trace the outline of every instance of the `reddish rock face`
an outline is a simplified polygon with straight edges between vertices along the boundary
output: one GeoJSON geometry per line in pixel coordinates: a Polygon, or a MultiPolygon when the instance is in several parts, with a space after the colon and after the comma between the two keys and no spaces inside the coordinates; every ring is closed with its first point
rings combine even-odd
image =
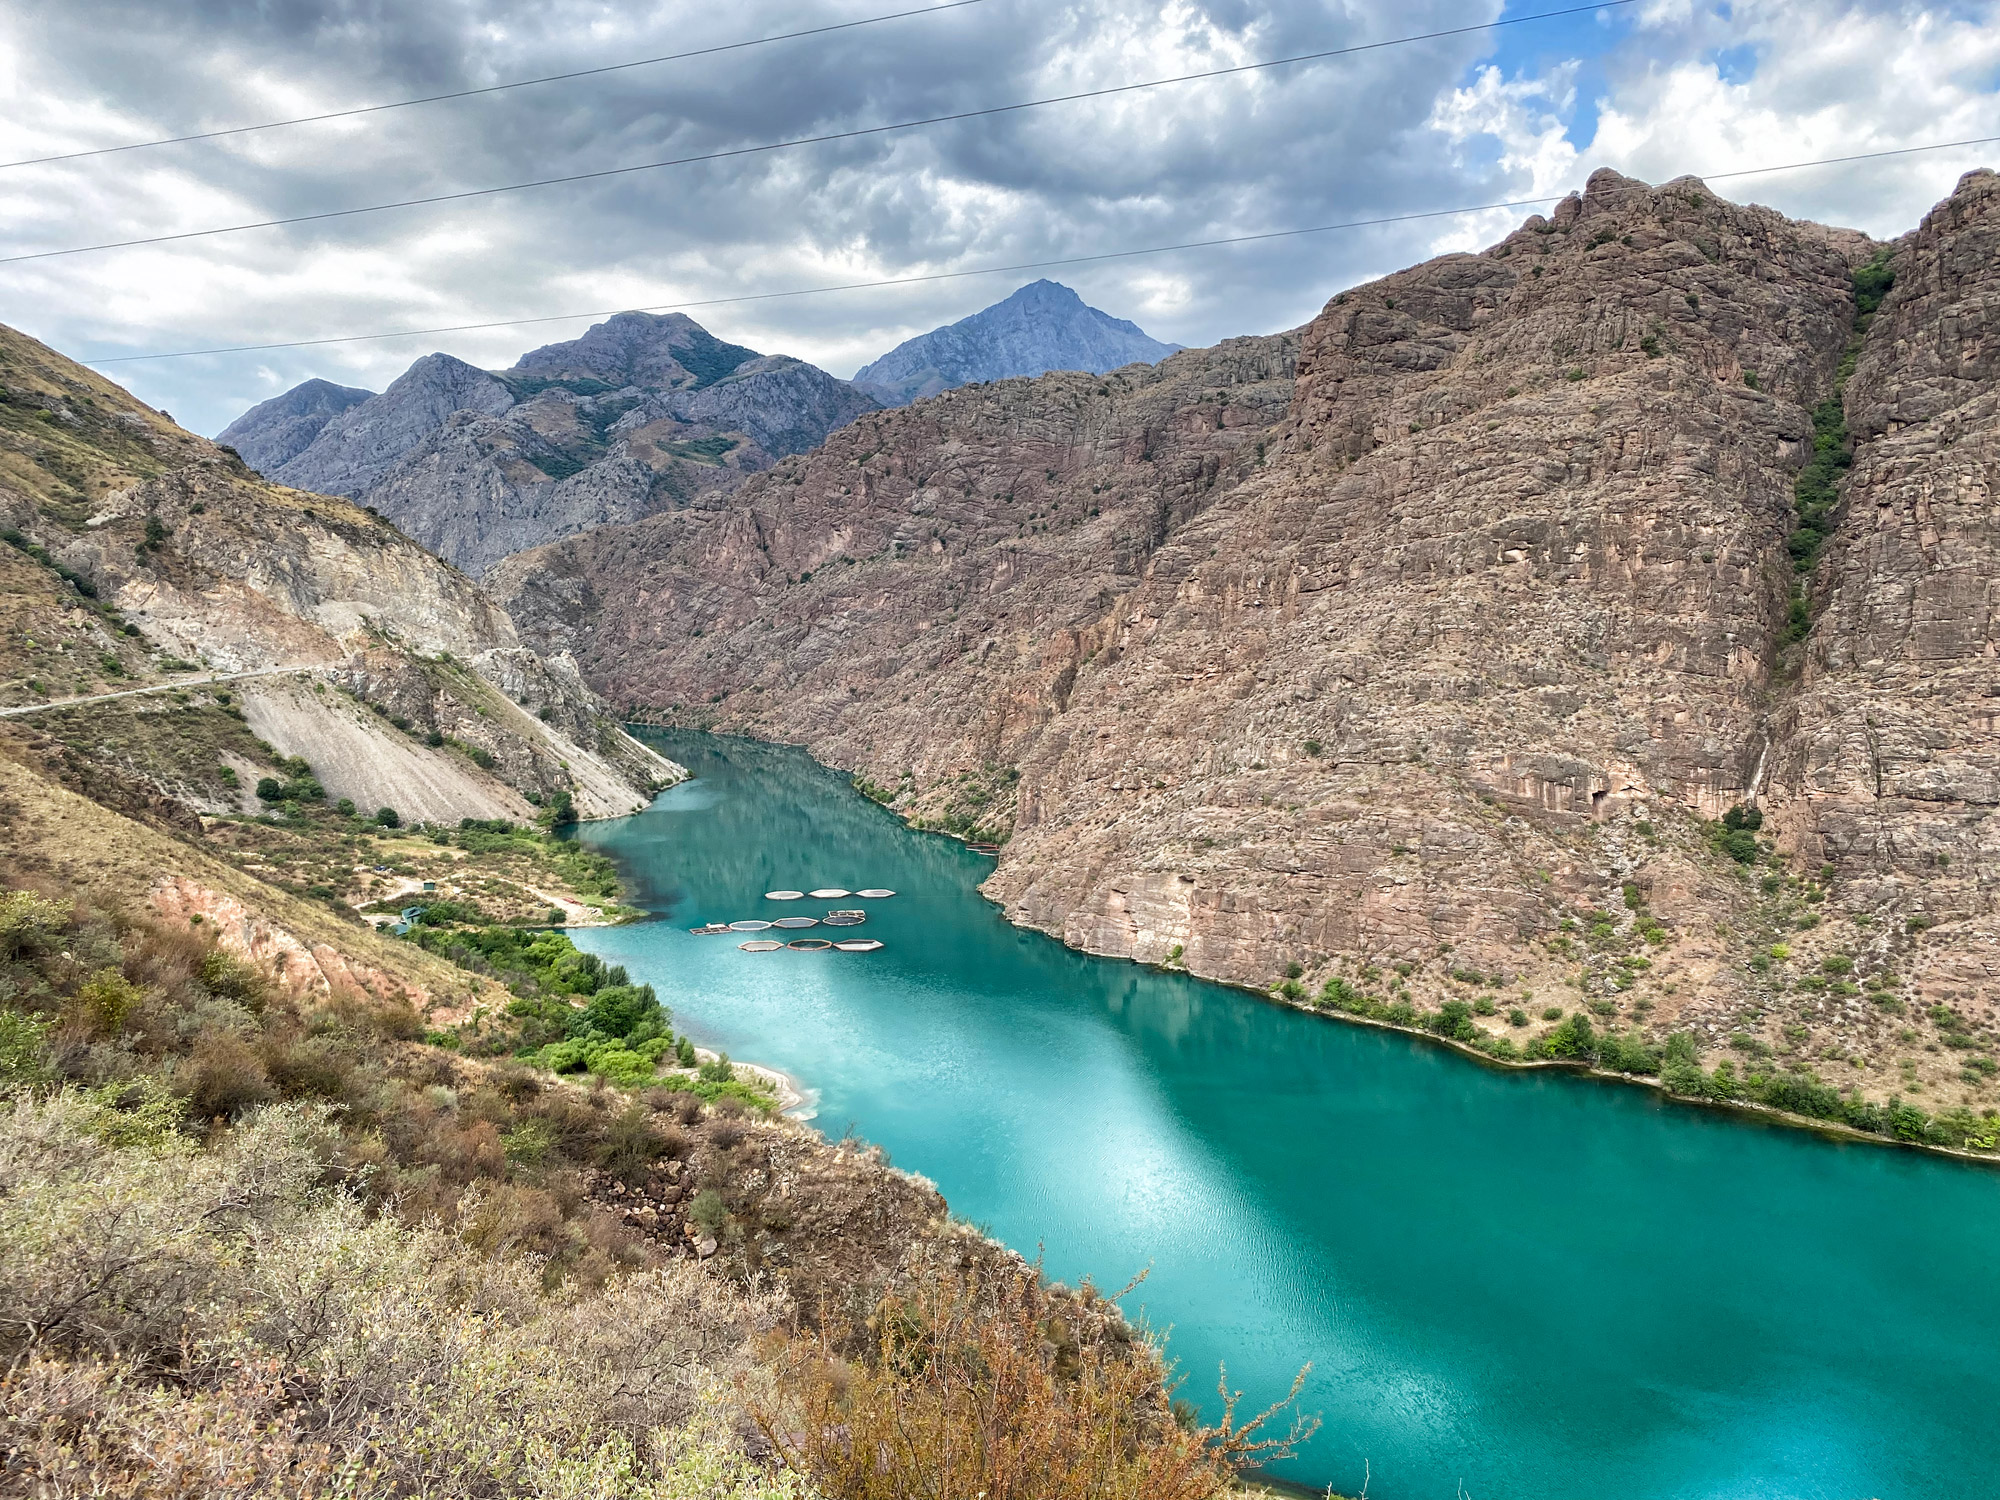
{"type": "Polygon", "coordinates": [[[1962,997],[1979,1018],[1986,813],[1996,798],[1990,499],[2000,335],[1990,175],[1976,174],[1895,252],[1896,289],[1864,333],[1851,274],[1883,249],[1863,236],[1724,202],[1691,178],[1655,187],[1599,172],[1587,190],[1478,255],[1450,255],[1338,296],[1301,334],[1239,340],[1113,374],[994,383],[874,415],[745,485],[726,507],[608,529],[509,561],[495,582],[529,638],[576,653],[612,701],[670,719],[791,740],[862,775],[907,814],[967,833],[1013,836],[987,890],[1016,918],[1086,947],[1255,983],[1401,963],[1412,999],[1444,998],[1467,972],[1502,1001],[1590,998],[1605,1021],[1722,1040],[1737,1029],[1809,1058],[1832,1046],[1883,1062],[1897,1029],[1854,985],[1789,984],[1836,950],[1907,998],[1962,997]],[[1794,483],[1815,452],[1814,417],[1858,354],[1844,396],[1857,446],[1846,499],[1808,573],[1793,569],[1794,483]],[[1730,859],[1706,824],[1739,803],[1761,803],[1785,866],[1730,859]],[[1917,908],[1966,924],[1906,936],[1917,908]]]}

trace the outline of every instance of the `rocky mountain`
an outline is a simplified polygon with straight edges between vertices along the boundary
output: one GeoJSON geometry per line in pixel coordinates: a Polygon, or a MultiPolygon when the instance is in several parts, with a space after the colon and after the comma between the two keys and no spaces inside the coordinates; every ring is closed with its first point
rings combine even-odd
{"type": "Polygon", "coordinates": [[[257,469],[285,485],[355,500],[388,518],[436,554],[476,575],[510,552],[603,524],[629,520],[725,491],[781,456],[804,451],[876,402],[810,364],[723,342],[683,315],[625,313],[593,327],[578,339],[537,348],[506,372],[485,372],[443,353],[421,358],[383,392],[333,410],[325,382],[310,382],[245,414],[223,434],[257,469]]]}
{"type": "Polygon", "coordinates": [[[726,512],[683,511],[588,534],[510,561],[494,582],[528,639],[577,653],[589,678],[630,712],[801,743],[917,822],[1008,842],[987,890],[1014,918],[1089,949],[1378,1008],[1463,1002],[1444,1022],[1490,1050],[1538,1040],[1573,1008],[1604,1032],[1692,1039],[1680,1076],[1728,1094],[1721,1061],[1817,1095],[1988,1107],[1999,969],[1990,881],[1996,860],[1995,539],[1988,502],[2000,439],[2000,178],[1979,172],[1895,245],[1724,201],[1692,178],[1653,187],[1600,171],[1586,190],[1479,254],[1452,254],[1336,296],[1301,333],[1176,354],[1150,369],[1000,382],[866,418],[743,486],[726,512]]]}
{"type": "Polygon", "coordinates": [[[307,449],[331,420],[375,395],[374,391],[338,385],[321,379],[311,379],[276,397],[252,407],[216,437],[217,443],[234,448],[250,466],[260,471],[275,470],[307,449]]]}
{"type": "Polygon", "coordinates": [[[1069,288],[1044,278],[1021,288],[1006,299],[964,319],[902,343],[856,373],[853,383],[886,406],[899,406],[967,384],[1071,370],[1101,374],[1133,363],[1155,363],[1181,347],[1152,340],[1137,325],[1089,307],[1069,288]]]}
{"type": "Polygon", "coordinates": [[[628,813],[681,773],[610,722],[570,659],[530,651],[491,596],[382,520],[344,501],[279,488],[255,476],[238,457],[181,430],[108,383],[12,330],[0,329],[0,515],[7,635],[0,649],[0,720],[31,735],[40,755],[55,757],[67,785],[184,830],[199,830],[201,818],[259,810],[251,787],[292,756],[307,762],[326,797],[433,821],[499,817],[525,823],[564,798],[585,818],[628,813]],[[72,699],[80,708],[22,716],[29,707],[72,699]],[[104,695],[178,684],[178,691],[113,698],[104,695]]]}

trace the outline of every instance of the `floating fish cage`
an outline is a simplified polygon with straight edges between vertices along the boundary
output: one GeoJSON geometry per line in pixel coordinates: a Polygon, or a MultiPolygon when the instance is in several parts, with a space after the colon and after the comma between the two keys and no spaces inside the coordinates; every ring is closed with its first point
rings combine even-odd
{"type": "Polygon", "coordinates": [[[785,945],[774,940],[764,939],[753,939],[739,944],[739,948],[744,952],[759,953],[772,952],[781,950],[785,945]]]}
{"type": "Polygon", "coordinates": [[[836,950],[843,952],[870,952],[879,950],[884,946],[881,941],[870,939],[837,940],[833,945],[836,950]]]}
{"type": "Polygon", "coordinates": [[[793,940],[784,946],[794,951],[810,952],[815,951],[824,951],[833,947],[833,943],[829,940],[822,938],[802,938],[793,940]]]}
{"type": "Polygon", "coordinates": [[[805,899],[805,892],[793,890],[775,890],[765,893],[765,899],[775,901],[792,901],[805,899]]]}
{"type": "Polygon", "coordinates": [[[866,899],[887,899],[892,897],[897,893],[892,890],[884,888],[869,888],[853,892],[856,896],[866,899]]]}
{"type": "Polygon", "coordinates": [[[694,935],[717,935],[727,933],[732,930],[729,924],[716,922],[690,928],[689,932],[694,935]]]}
{"type": "Polygon", "coordinates": [[[801,929],[819,925],[819,919],[801,916],[794,916],[777,919],[771,923],[772,927],[782,929],[801,929]]]}
{"type": "Polygon", "coordinates": [[[815,899],[839,899],[849,896],[851,892],[843,888],[820,888],[809,892],[810,896],[815,899]]]}
{"type": "Polygon", "coordinates": [[[768,930],[774,925],[771,921],[753,919],[733,922],[728,924],[729,930],[737,932],[754,932],[768,930]]]}
{"type": "Polygon", "coordinates": [[[823,919],[824,925],[835,926],[849,926],[862,924],[865,920],[865,915],[858,913],[832,913],[823,919]]]}

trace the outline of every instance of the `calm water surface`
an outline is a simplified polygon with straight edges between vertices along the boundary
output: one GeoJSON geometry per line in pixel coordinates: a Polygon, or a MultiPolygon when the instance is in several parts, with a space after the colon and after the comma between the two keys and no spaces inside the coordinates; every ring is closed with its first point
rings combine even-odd
{"type": "Polygon", "coordinates": [[[1051,1276],[1112,1286],[1151,1268],[1128,1307],[1167,1332],[1191,1398],[1211,1398],[1219,1362],[1260,1403],[1311,1362],[1306,1404],[1325,1424],[1286,1475],[1358,1491],[1367,1465],[1371,1497],[1588,1500],[1785,1497],[1963,1500],[1992,1491],[2000,1462],[2000,1172],[1739,1122],[1658,1101],[1647,1091],[1560,1076],[1497,1073],[1411,1038],[1315,1019],[1209,984],[1086,956],[1009,926],[975,890],[991,863],[946,840],[911,833],[798,751],[678,733],[656,741],[697,775],[639,816],[584,828],[582,838],[619,861],[658,921],[575,936],[654,986],[697,1040],[789,1071],[818,1093],[818,1126],[834,1137],[850,1126],[938,1184],[955,1210],[1030,1255],[1041,1244],[1051,1276]],[[687,926],[831,906],[866,906],[877,954],[740,953],[733,938],[689,936],[687,926]],[[896,898],[779,907],[765,890],[880,886],[896,898]]]}

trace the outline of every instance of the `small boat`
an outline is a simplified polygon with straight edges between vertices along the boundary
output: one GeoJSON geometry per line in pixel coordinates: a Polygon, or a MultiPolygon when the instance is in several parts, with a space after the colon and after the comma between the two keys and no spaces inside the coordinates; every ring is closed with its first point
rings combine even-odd
{"type": "Polygon", "coordinates": [[[990,857],[997,857],[1001,851],[1001,846],[989,843],[968,843],[967,846],[972,852],[990,857]]]}
{"type": "Polygon", "coordinates": [[[841,888],[823,888],[816,889],[809,893],[813,899],[837,899],[845,897],[851,894],[848,890],[841,888]]]}
{"type": "Polygon", "coordinates": [[[884,945],[879,941],[871,939],[856,939],[835,942],[833,946],[840,952],[870,952],[880,950],[884,945]]]}
{"type": "Polygon", "coordinates": [[[771,952],[780,950],[784,945],[774,940],[762,939],[754,939],[739,944],[739,948],[744,952],[759,953],[771,952]]]}
{"type": "Polygon", "coordinates": [[[792,890],[775,890],[765,893],[765,899],[776,901],[792,901],[806,898],[804,892],[792,890]]]}
{"type": "Polygon", "coordinates": [[[840,913],[827,915],[823,920],[825,925],[841,927],[859,925],[865,921],[865,916],[859,913],[840,913]]]}
{"type": "Polygon", "coordinates": [[[887,899],[892,897],[896,894],[893,890],[882,888],[871,888],[857,891],[853,894],[864,899],[887,899]]]}
{"type": "Polygon", "coordinates": [[[788,929],[801,929],[819,925],[819,919],[800,916],[793,916],[777,919],[771,924],[773,928],[788,929]]]}
{"type": "Polygon", "coordinates": [[[797,951],[825,951],[833,946],[832,942],[823,938],[802,938],[793,940],[786,945],[789,949],[797,951]]]}
{"type": "Polygon", "coordinates": [[[690,933],[696,935],[715,935],[722,934],[732,931],[728,923],[709,923],[704,925],[690,928],[690,933]]]}
{"type": "Polygon", "coordinates": [[[773,924],[768,921],[752,919],[728,923],[728,930],[736,932],[754,932],[768,930],[773,924]]]}

